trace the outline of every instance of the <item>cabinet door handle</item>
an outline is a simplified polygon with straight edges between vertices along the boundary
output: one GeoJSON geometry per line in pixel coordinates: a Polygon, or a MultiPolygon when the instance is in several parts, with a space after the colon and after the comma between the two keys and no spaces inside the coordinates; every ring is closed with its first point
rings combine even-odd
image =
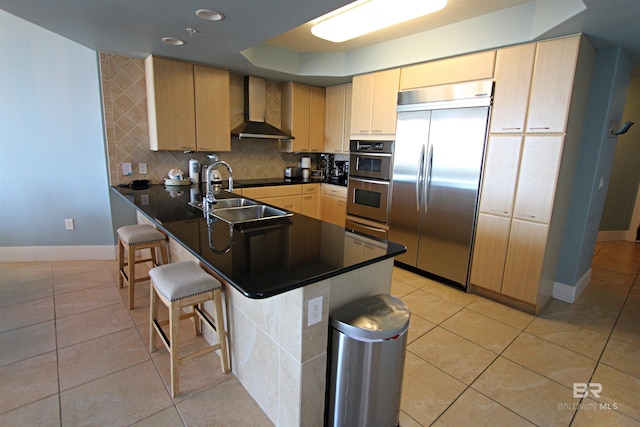
{"type": "Polygon", "coordinates": [[[519,130],[522,128],[520,127],[504,127],[501,129],[506,130],[519,130]]]}
{"type": "Polygon", "coordinates": [[[531,130],[548,130],[551,128],[549,127],[530,127],[531,130]]]}
{"type": "Polygon", "coordinates": [[[491,209],[492,214],[493,213],[502,214],[508,214],[511,212],[497,209],[491,209]]]}
{"type": "Polygon", "coordinates": [[[359,130],[359,133],[369,133],[369,130],[359,130]]]}

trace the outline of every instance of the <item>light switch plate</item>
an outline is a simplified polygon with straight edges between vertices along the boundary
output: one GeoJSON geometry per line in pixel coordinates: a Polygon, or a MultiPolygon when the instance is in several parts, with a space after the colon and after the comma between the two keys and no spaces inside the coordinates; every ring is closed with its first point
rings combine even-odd
{"type": "Polygon", "coordinates": [[[130,163],[122,163],[122,171],[123,175],[127,176],[131,176],[132,174],[132,164],[130,163]]]}

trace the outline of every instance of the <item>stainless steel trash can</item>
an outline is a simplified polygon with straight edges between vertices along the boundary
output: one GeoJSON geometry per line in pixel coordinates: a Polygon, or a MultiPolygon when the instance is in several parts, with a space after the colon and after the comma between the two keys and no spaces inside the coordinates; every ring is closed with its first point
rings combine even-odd
{"type": "Polygon", "coordinates": [[[331,339],[329,371],[329,383],[325,424],[329,426],[378,426],[389,427],[398,426],[402,385],[410,312],[402,301],[390,295],[380,294],[351,303],[335,311],[331,317],[331,339]]]}

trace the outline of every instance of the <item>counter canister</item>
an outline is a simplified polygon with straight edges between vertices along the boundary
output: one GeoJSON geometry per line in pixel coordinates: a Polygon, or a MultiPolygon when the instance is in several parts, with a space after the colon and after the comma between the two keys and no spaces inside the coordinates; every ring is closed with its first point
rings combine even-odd
{"type": "Polygon", "coordinates": [[[329,426],[398,426],[399,420],[400,404],[410,313],[405,304],[397,298],[386,294],[380,294],[347,304],[334,312],[331,317],[330,360],[328,364],[328,383],[325,424],[329,426]]]}

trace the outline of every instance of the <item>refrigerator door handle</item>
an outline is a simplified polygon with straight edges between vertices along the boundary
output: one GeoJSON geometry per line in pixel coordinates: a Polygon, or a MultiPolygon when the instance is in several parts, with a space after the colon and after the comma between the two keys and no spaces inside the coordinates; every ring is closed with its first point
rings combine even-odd
{"type": "Polygon", "coordinates": [[[428,208],[429,195],[431,184],[432,173],[433,161],[433,145],[429,145],[429,148],[427,156],[428,160],[424,162],[426,169],[425,173],[424,194],[424,212],[426,212],[428,208]]]}
{"type": "Polygon", "coordinates": [[[416,210],[420,212],[421,198],[421,184],[423,183],[424,179],[423,171],[424,167],[424,162],[425,146],[423,143],[421,150],[420,157],[420,161],[417,174],[416,181],[416,210]]]}

